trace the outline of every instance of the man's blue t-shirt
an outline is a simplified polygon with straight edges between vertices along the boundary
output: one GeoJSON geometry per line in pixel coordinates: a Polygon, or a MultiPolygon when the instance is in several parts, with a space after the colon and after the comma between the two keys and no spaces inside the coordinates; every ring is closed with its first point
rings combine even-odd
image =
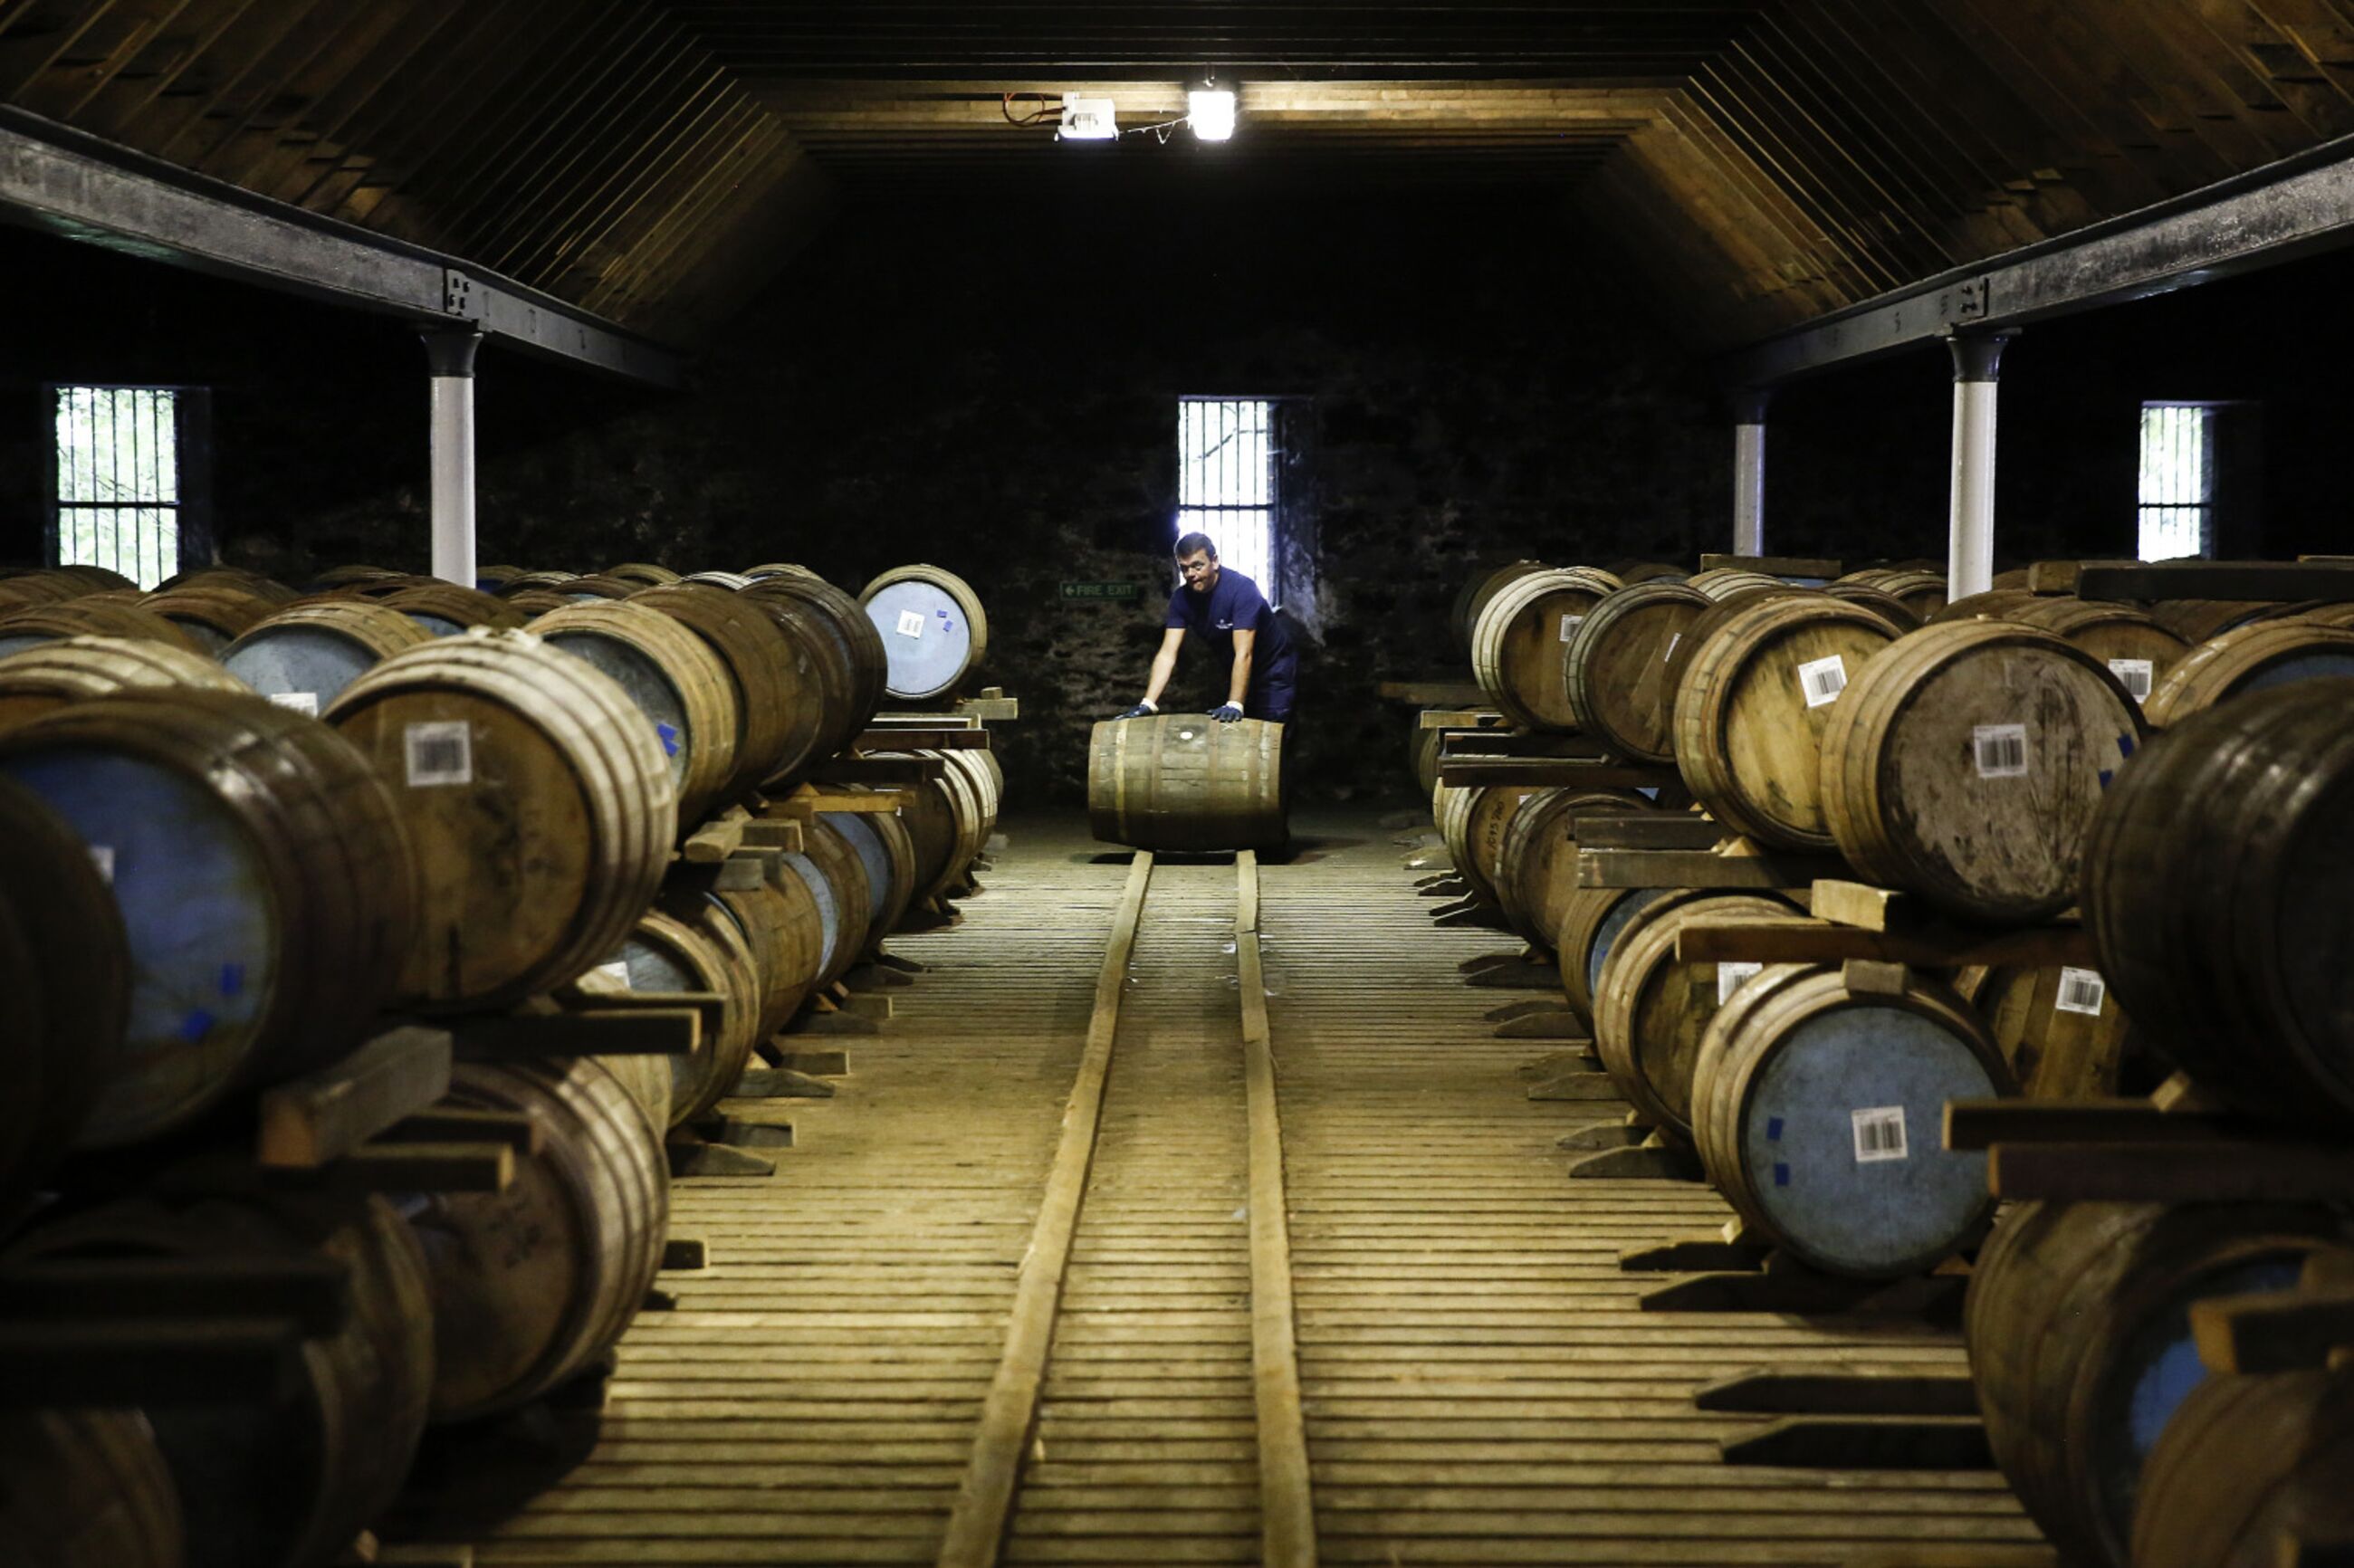
{"type": "Polygon", "coordinates": [[[1288,674],[1293,665],[1291,642],[1281,621],[1252,579],[1232,568],[1222,568],[1216,585],[1206,593],[1197,593],[1182,583],[1172,593],[1164,625],[1206,640],[1231,659],[1236,630],[1257,631],[1251,683],[1255,687],[1276,674],[1288,674]]]}

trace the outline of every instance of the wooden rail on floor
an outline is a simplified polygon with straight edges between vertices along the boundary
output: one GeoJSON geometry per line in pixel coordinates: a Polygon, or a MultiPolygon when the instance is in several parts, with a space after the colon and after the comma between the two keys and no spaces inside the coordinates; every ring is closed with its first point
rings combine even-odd
{"type": "Polygon", "coordinates": [[[1033,1234],[1020,1273],[1003,1354],[981,1410],[981,1424],[937,1559],[942,1568],[988,1568],[997,1561],[1040,1398],[1078,1213],[1094,1154],[1122,992],[1153,862],[1151,853],[1140,851],[1134,857],[1098,979],[1086,1044],[1033,1234]]]}
{"type": "Polygon", "coordinates": [[[1235,930],[1248,1117],[1248,1190],[1254,1380],[1258,1445],[1262,1520],[1262,1563],[1270,1568],[1314,1568],[1317,1543],[1297,1350],[1283,1150],[1258,934],[1258,870],[1256,852],[1243,851],[1237,857],[1239,886],[1235,930]]]}

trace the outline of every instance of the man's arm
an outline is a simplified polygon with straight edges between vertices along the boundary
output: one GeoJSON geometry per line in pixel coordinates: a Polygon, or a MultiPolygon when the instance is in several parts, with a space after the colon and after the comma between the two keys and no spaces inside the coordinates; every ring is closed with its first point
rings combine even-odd
{"type": "Polygon", "coordinates": [[[1239,707],[1244,705],[1255,655],[1256,630],[1237,629],[1233,634],[1234,656],[1230,687],[1229,705],[1239,707]]]}
{"type": "Polygon", "coordinates": [[[1159,700],[1176,666],[1180,648],[1186,635],[1185,630],[1181,627],[1165,628],[1163,641],[1152,661],[1148,686],[1143,698],[1143,705],[1157,709],[1159,700]]]}

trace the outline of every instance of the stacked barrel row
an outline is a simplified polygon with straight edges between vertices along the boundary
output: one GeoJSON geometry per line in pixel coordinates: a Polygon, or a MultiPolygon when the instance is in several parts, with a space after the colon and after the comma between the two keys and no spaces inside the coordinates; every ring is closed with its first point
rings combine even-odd
{"type": "MultiPolygon", "coordinates": [[[[1978,1265],[1966,1316],[1974,1373],[1992,1448],[2022,1499],[2070,1562],[2160,1568],[2296,1561],[2282,1542],[2354,1540],[2354,1366],[2347,1356],[2282,1371],[2206,1377],[2188,1315],[2193,1304],[2220,1298],[2354,1286],[2354,1213],[2341,1202],[2031,1202],[2008,1214],[1978,1265]]],[[[2164,729],[2119,770],[2090,825],[2081,900],[2105,974],[2156,1056],[2181,1073],[2249,1139],[2354,1148],[2354,1009],[2348,1006],[2347,933],[2353,928],[2354,665],[2338,608],[2271,607],[2196,646],[2159,681],[2148,706],[2165,713],[2164,729]]]]}
{"type": "Polygon", "coordinates": [[[12,1266],[83,1255],[331,1256],[350,1267],[355,1311],[304,1352],[312,1386],[289,1408],[19,1415],[0,1425],[12,1470],[76,1478],[44,1493],[69,1511],[0,1523],[46,1545],[80,1531],[71,1503],[125,1490],[137,1501],[75,1562],[176,1562],[230,1564],[330,1562],[391,1498],[427,1419],[465,1419],[526,1403],[599,1358],[627,1325],[660,1263],[667,1203],[666,1130],[717,1103],[759,1044],[887,933],[910,906],[958,885],[993,821],[998,776],[981,753],[949,753],[943,779],[905,791],[891,814],[817,811],[756,885],[716,890],[670,873],[683,799],[714,805],[788,774],[790,745],[822,757],[861,732],[881,692],[856,603],[813,579],[783,573],[774,591],[654,584],[627,603],[568,606],[512,630],[472,590],[419,588],[308,601],[233,573],[169,590],[215,599],[221,663],[157,614],[73,573],[0,583],[37,609],[99,600],[90,622],[5,620],[18,640],[0,671],[0,1023],[13,1088],[0,1117],[0,1213],[14,1216],[66,1152],[201,1135],[254,1090],[347,1054],[387,1009],[431,1015],[496,1010],[563,985],[718,992],[719,1021],[693,1055],[461,1065],[451,1103],[524,1115],[540,1134],[509,1190],[411,1199],[285,1198],[218,1160],[173,1171],[139,1198],[27,1230],[13,1245],[12,1266]]]}
{"type": "MultiPolygon", "coordinates": [[[[2099,969],[1956,972],[1685,963],[1674,957],[1680,927],[1797,914],[1778,894],[1574,888],[1575,813],[1650,809],[1596,790],[1438,790],[1437,812],[1459,866],[1537,944],[1550,928],[1566,992],[1592,1017],[1596,1050],[1624,1095],[1669,1143],[1688,1140],[1748,1224],[1791,1256],[1838,1274],[1893,1276],[1968,1246],[1992,1221],[1981,1157],[1936,1148],[1941,1102],[2009,1092],[2075,1097],[2113,1088],[2125,1011],[2147,1022],[2136,1039],[2243,1115],[2338,1140],[2354,1129],[2354,1030],[2340,973],[2354,904],[2346,892],[2354,663],[2345,605],[2116,605],[2023,592],[2023,583],[1944,606],[1926,584],[1845,580],[1823,591],[1701,575],[1680,627],[1661,575],[1596,598],[1564,636],[1562,675],[1570,723],[1623,756],[1663,763],[1715,820],[1769,849],[1840,853],[1857,869],[1968,921],[2038,920],[2080,900],[2100,956],[2099,969]],[[1664,694],[1654,707],[1610,667],[1643,669],[1620,627],[1647,614],[1674,626],[1649,639],[1664,694]],[[1892,609],[1892,587],[1922,594],[1892,609]]],[[[2354,1519],[2342,1481],[2354,1457],[2354,1378],[2345,1369],[2200,1381],[2184,1312],[2194,1299],[2354,1276],[2354,1218],[2336,1205],[2040,1203],[2007,1214],[1978,1263],[1967,1311],[1971,1352],[1991,1444],[2022,1498],[2071,1562],[2158,1564],[2272,1562],[2283,1532],[2340,1540],[2354,1519]]]]}

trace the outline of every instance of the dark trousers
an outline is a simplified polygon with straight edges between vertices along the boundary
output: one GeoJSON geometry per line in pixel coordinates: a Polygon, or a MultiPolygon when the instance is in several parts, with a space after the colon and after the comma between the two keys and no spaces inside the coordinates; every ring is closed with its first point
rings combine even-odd
{"type": "Polygon", "coordinates": [[[1254,680],[1246,690],[1244,707],[1246,717],[1287,724],[1293,720],[1296,689],[1294,670],[1288,667],[1268,673],[1263,680],[1254,680]]]}

